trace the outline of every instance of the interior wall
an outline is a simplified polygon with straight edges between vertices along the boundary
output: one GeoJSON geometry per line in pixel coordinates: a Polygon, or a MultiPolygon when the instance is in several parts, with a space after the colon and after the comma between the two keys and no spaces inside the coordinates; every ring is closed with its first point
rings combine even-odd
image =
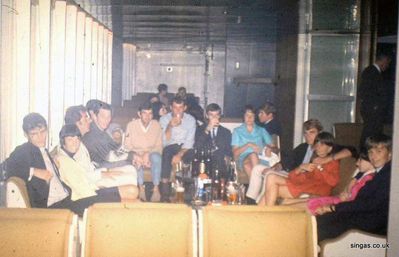
{"type": "Polygon", "coordinates": [[[122,84],[123,62],[123,40],[119,37],[114,37],[113,40],[112,66],[112,96],[111,101],[112,105],[117,106],[121,106],[122,102],[122,84]]]}
{"type": "MultiPolygon", "coordinates": [[[[206,59],[204,51],[192,50],[185,50],[171,49],[167,50],[157,49],[140,49],[139,45],[137,52],[135,86],[135,92],[157,92],[157,86],[161,83],[167,84],[171,93],[175,93],[179,87],[185,87],[189,93],[193,93],[200,98],[200,103],[203,105],[205,101],[204,97],[205,83],[207,86],[207,91],[208,103],[215,102],[223,106],[225,62],[225,53],[219,49],[216,49],[212,52],[207,52],[210,54],[209,61],[209,68],[208,75],[205,74],[205,63],[206,59]]],[[[166,43],[163,47],[167,47],[166,43]]]]}
{"type": "Polygon", "coordinates": [[[282,134],[281,147],[283,152],[291,149],[294,147],[293,143],[295,119],[295,100],[297,72],[298,44],[298,31],[299,21],[298,15],[299,6],[297,1],[282,0],[278,2],[279,8],[277,23],[277,39],[276,70],[276,102],[275,102],[278,112],[278,117],[282,125],[282,134]]]}
{"type": "Polygon", "coordinates": [[[256,108],[266,101],[274,102],[274,84],[268,84],[251,85],[247,84],[238,84],[234,82],[234,78],[251,77],[256,77],[269,78],[274,80],[275,76],[276,54],[276,46],[274,38],[272,36],[270,42],[262,43],[243,42],[241,43],[228,43],[226,49],[226,70],[225,93],[224,110],[225,108],[225,116],[232,117],[241,117],[245,104],[253,104],[256,108]]]}

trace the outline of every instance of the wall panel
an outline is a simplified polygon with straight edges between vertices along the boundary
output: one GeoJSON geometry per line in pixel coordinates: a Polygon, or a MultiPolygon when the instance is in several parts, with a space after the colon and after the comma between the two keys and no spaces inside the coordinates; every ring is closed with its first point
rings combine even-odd
{"type": "Polygon", "coordinates": [[[99,30],[97,21],[71,1],[38,0],[0,0],[0,109],[0,162],[18,145],[26,141],[22,128],[23,117],[30,112],[37,112],[43,115],[48,122],[49,134],[48,146],[52,148],[59,143],[58,134],[62,125],[65,109],[71,105],[82,104],[93,96],[98,96],[103,100],[110,100],[111,95],[112,53],[112,32],[101,25],[99,30]],[[97,60],[102,62],[98,68],[97,60]]]}
{"type": "Polygon", "coordinates": [[[62,1],[56,1],[54,4],[54,8],[52,12],[51,31],[50,74],[50,104],[49,111],[50,109],[48,124],[49,122],[49,146],[52,147],[58,144],[58,134],[62,126],[63,122],[65,87],[65,71],[66,25],[66,2],[62,1]]]}
{"type": "Polygon", "coordinates": [[[84,66],[85,58],[84,60],[85,48],[85,26],[86,16],[83,11],[78,11],[77,16],[77,21],[76,44],[76,64],[75,69],[76,73],[75,78],[75,96],[76,104],[80,104],[84,102],[84,77],[85,73],[84,66]]]}
{"type": "Polygon", "coordinates": [[[77,36],[77,6],[73,5],[67,5],[66,14],[66,27],[65,50],[65,79],[64,102],[64,112],[67,107],[74,105],[76,103],[75,94],[76,72],[76,58],[77,42],[76,44],[77,36]]]}

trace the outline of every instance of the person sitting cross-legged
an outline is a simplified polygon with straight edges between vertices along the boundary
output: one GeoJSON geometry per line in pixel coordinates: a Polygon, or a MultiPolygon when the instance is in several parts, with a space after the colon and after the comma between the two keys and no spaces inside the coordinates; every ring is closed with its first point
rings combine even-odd
{"type": "Polygon", "coordinates": [[[146,202],[144,183],[144,168],[151,168],[152,181],[154,186],[151,201],[156,202],[160,201],[159,185],[161,177],[162,130],[158,121],[153,119],[152,107],[150,103],[145,103],[139,107],[138,115],[140,119],[136,119],[128,123],[126,130],[125,145],[125,149],[135,152],[133,159],[135,165],[138,171],[138,184],[140,188],[140,199],[146,202]]]}
{"type": "MultiPolygon", "coordinates": [[[[246,196],[248,197],[247,202],[255,203],[255,201],[259,202],[259,200],[263,195],[264,187],[262,188],[263,183],[271,173],[277,173],[286,176],[288,172],[293,170],[302,164],[310,163],[311,158],[314,154],[315,137],[324,130],[320,121],[316,119],[309,119],[303,123],[304,138],[305,142],[300,144],[286,154],[282,155],[282,160],[270,169],[269,167],[261,164],[256,165],[253,169],[249,185],[246,196]]],[[[335,160],[341,160],[353,156],[357,156],[357,152],[355,148],[351,146],[345,146],[334,144],[330,155],[326,158],[319,159],[320,162],[326,163],[335,160]]]]}
{"type": "MultiPolygon", "coordinates": [[[[264,129],[255,124],[255,111],[253,107],[249,105],[246,105],[244,113],[244,123],[239,126],[233,130],[232,139],[232,149],[234,158],[238,163],[239,169],[243,169],[250,179],[252,168],[263,161],[259,157],[264,150],[264,148],[272,143],[272,139],[269,133],[264,129]]],[[[266,166],[269,162],[264,162],[266,166]]]]}
{"type": "Polygon", "coordinates": [[[339,161],[335,160],[332,160],[326,163],[324,159],[328,159],[333,148],[334,142],[333,136],[327,132],[320,132],[315,139],[315,149],[316,156],[313,157],[311,163],[302,164],[298,167],[289,173],[287,177],[280,175],[274,174],[268,175],[266,182],[265,180],[266,192],[259,205],[265,205],[270,206],[275,205],[278,197],[285,198],[297,198],[303,193],[320,196],[327,196],[331,194],[331,190],[336,186],[339,181],[339,161]]]}

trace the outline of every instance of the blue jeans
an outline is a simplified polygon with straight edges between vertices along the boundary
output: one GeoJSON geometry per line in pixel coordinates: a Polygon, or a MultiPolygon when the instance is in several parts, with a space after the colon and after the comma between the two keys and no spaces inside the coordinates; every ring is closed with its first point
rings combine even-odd
{"type": "MultiPolygon", "coordinates": [[[[150,153],[150,156],[149,156],[151,164],[151,169],[152,181],[154,185],[154,186],[158,186],[160,182],[161,174],[161,166],[162,158],[160,154],[156,152],[150,153]]],[[[138,182],[139,186],[143,185],[144,183],[144,168],[142,167],[140,167],[137,171],[138,182]]]]}

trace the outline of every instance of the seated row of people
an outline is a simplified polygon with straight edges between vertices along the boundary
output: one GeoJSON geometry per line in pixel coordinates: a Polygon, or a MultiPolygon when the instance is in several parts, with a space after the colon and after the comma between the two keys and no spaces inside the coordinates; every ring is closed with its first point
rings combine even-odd
{"type": "MultiPolygon", "coordinates": [[[[178,97],[173,99],[171,106],[171,112],[161,117],[160,122],[153,119],[152,105],[148,103],[141,106],[138,113],[139,119],[131,121],[127,126],[123,148],[126,152],[121,151],[120,145],[114,142],[106,131],[112,119],[112,110],[108,104],[97,100],[90,100],[85,106],[71,106],[65,114],[65,124],[60,133],[60,144],[54,161],[45,148],[47,135],[47,123],[41,115],[32,112],[24,118],[23,126],[28,142],[16,148],[6,162],[9,174],[23,178],[27,183],[32,207],[68,208],[80,214],[88,206],[96,202],[121,201],[133,201],[138,196],[137,183],[140,188],[140,198],[144,199],[143,171],[146,167],[151,169],[154,186],[154,192],[151,200],[167,202],[169,198],[170,188],[169,182],[172,165],[181,162],[190,163],[193,157],[193,149],[211,145],[213,149],[213,157],[222,174],[226,174],[226,158],[234,157],[239,165],[251,177],[247,195],[249,199],[258,200],[261,204],[274,205],[278,197],[289,198],[296,198],[302,193],[327,197],[339,179],[339,159],[354,155],[354,148],[334,145],[332,134],[325,132],[318,120],[310,120],[304,123],[304,135],[306,142],[297,147],[275,165],[268,157],[272,156],[271,137],[267,130],[255,124],[255,111],[248,106],[244,113],[244,123],[232,132],[220,125],[221,109],[217,104],[211,104],[206,107],[206,122],[198,128],[193,117],[185,112],[187,107],[184,99],[178,97]],[[262,194],[262,187],[266,193],[262,194]]],[[[370,141],[369,155],[374,154],[373,149],[381,146],[390,153],[389,139],[382,140],[377,138],[370,141]]],[[[385,158],[383,164],[378,163],[370,156],[372,165],[381,169],[391,158],[385,158]]],[[[364,190],[368,192],[363,198],[371,197],[369,190],[361,189],[358,195],[361,196],[364,190]]],[[[369,188],[369,184],[381,190],[375,183],[368,182],[363,188],[369,188]]],[[[381,202],[378,207],[386,207],[381,202]]],[[[343,210],[353,210],[350,206],[343,210]]],[[[385,176],[382,181],[387,184],[385,176]]],[[[341,209],[339,202],[337,210],[341,209]]],[[[371,207],[358,205],[364,208],[371,207]]]]}

